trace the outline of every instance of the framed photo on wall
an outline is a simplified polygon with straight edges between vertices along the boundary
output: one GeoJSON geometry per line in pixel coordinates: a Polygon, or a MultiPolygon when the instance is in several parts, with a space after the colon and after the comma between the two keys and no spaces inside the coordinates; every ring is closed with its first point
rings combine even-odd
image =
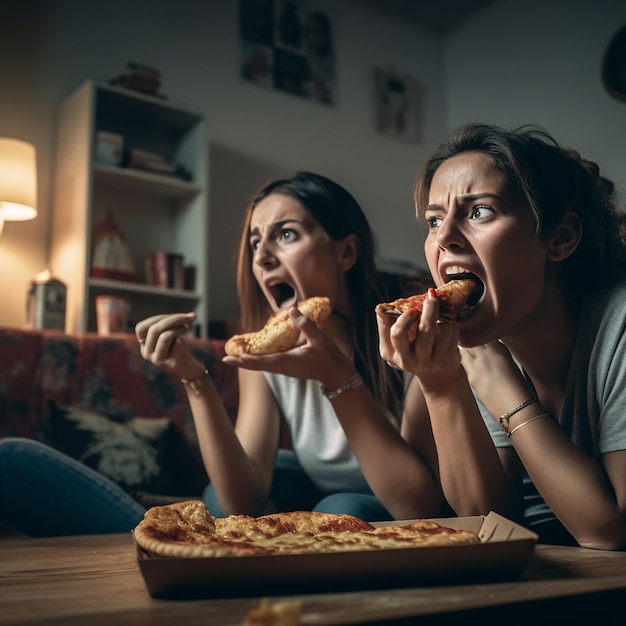
{"type": "Polygon", "coordinates": [[[242,78],[263,87],[270,88],[332,106],[335,100],[335,52],[331,2],[322,0],[239,0],[239,25],[241,60],[240,73],[242,78]]]}
{"type": "Polygon", "coordinates": [[[423,87],[414,78],[391,71],[374,68],[374,92],[376,123],[376,127],[379,132],[391,138],[412,143],[420,142],[422,131],[421,125],[422,113],[423,87]]]}

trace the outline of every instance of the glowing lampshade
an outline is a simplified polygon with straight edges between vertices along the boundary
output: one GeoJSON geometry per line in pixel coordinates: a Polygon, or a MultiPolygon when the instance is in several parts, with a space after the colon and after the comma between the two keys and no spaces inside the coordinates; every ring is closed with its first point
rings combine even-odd
{"type": "Polygon", "coordinates": [[[6,138],[0,138],[0,231],[4,221],[17,221],[33,219],[37,216],[37,202],[36,151],[33,145],[21,140],[6,138]]]}

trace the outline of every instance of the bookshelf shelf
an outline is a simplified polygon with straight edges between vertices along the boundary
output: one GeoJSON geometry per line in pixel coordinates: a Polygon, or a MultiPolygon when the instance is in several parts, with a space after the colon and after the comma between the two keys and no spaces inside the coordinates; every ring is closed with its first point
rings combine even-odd
{"type": "Polygon", "coordinates": [[[68,287],[66,326],[68,332],[97,331],[94,297],[106,294],[125,295],[131,302],[130,326],[147,316],[160,313],[196,311],[199,336],[206,336],[208,303],[208,143],[205,116],[187,106],[122,88],[86,81],[63,102],[58,113],[55,164],[51,269],[68,287]],[[110,214],[123,232],[131,256],[137,283],[96,278],[91,275],[94,230],[110,214]],[[148,285],[145,263],[146,256],[157,251],[183,256],[185,266],[195,267],[195,287],[193,291],[148,285]],[[185,172],[185,177],[130,167],[123,160],[119,166],[101,162],[98,150],[98,133],[120,136],[123,141],[123,153],[151,152],[163,156],[163,162],[178,171],[185,172]]]}

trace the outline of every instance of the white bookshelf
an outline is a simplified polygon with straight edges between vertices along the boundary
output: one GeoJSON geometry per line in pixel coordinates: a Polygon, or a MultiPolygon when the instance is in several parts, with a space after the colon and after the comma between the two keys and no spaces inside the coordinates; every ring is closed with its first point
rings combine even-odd
{"type": "Polygon", "coordinates": [[[56,141],[51,263],[53,274],[66,283],[68,290],[66,328],[68,332],[96,332],[95,297],[102,294],[120,294],[131,299],[131,320],[133,324],[147,316],[159,313],[197,311],[199,335],[206,336],[207,327],[208,235],[208,142],[205,118],[199,112],[162,98],[144,95],[123,88],[101,85],[88,80],[64,101],[59,110],[56,141]],[[95,278],[90,275],[94,228],[104,219],[110,212],[126,236],[138,282],[132,282],[95,278]],[[177,176],[103,164],[95,161],[97,131],[117,133],[124,137],[124,149],[136,148],[162,153],[171,162],[191,173],[189,181],[177,176]],[[146,253],[162,250],[183,255],[185,265],[196,266],[195,291],[154,287],[146,284],[144,258],[146,253]]]}

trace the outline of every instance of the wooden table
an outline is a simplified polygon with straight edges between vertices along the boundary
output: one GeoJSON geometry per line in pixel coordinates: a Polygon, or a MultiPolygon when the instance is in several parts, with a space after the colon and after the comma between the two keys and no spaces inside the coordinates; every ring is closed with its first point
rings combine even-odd
{"type": "MultiPolygon", "coordinates": [[[[538,545],[521,578],[507,582],[305,595],[299,596],[303,606],[302,624],[328,625],[355,624],[450,624],[487,623],[537,625],[593,620],[593,625],[626,624],[626,553],[538,545]]],[[[248,609],[258,604],[259,597],[204,600],[162,600],[150,598],[137,565],[134,545],[130,534],[38,539],[0,538],[0,624],[36,624],[72,626],[173,624],[180,626],[240,626],[248,609]]]]}

